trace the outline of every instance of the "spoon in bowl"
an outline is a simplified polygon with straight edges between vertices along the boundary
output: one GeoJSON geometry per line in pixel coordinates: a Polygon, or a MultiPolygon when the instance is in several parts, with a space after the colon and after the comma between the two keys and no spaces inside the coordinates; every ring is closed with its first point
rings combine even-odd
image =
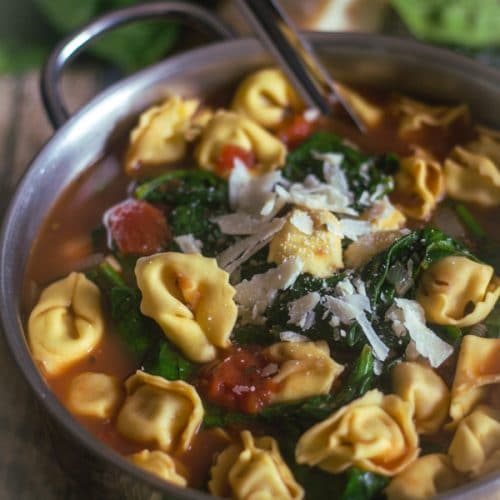
{"type": "Polygon", "coordinates": [[[265,44],[308,106],[318,109],[323,115],[330,115],[332,111],[332,103],[338,101],[346,111],[361,132],[366,131],[363,123],[354,111],[343,98],[336,85],[314,52],[311,46],[301,35],[276,0],[235,0],[239,8],[261,41],[265,44]]]}

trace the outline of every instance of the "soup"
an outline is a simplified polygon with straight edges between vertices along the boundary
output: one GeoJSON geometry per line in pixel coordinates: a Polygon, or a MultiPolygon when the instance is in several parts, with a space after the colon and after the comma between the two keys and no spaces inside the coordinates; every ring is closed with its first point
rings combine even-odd
{"type": "Polygon", "coordinates": [[[72,414],[99,439],[147,471],[181,487],[194,487],[222,497],[334,498],[425,498],[488,474],[500,467],[500,340],[497,218],[500,214],[500,134],[474,123],[465,105],[433,105],[393,93],[340,87],[367,127],[366,135],[358,132],[339,108],[327,119],[305,108],[281,72],[271,68],[247,75],[224,109],[212,109],[209,103],[173,96],[142,114],[127,143],[84,173],[63,195],[49,216],[32,252],[25,287],[25,315],[31,354],[52,389],[72,414]]]}

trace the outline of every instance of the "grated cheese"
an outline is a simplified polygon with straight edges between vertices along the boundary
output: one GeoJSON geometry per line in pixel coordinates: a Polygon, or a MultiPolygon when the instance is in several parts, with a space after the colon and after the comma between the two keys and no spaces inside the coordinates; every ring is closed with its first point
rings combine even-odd
{"type": "Polygon", "coordinates": [[[203,245],[202,241],[194,238],[193,234],[184,234],[186,235],[181,235],[174,238],[174,240],[177,244],[183,253],[191,254],[198,253],[202,254],[202,249],[203,245]]]}
{"type": "Polygon", "coordinates": [[[303,330],[307,330],[313,326],[315,319],[315,314],[314,309],[320,301],[321,297],[318,292],[310,292],[302,297],[293,301],[288,304],[289,319],[288,323],[298,326],[303,330]]]}
{"type": "Polygon", "coordinates": [[[373,232],[373,227],[369,221],[349,219],[345,218],[340,220],[340,229],[343,236],[351,240],[356,241],[360,237],[373,232]]]}
{"type": "Polygon", "coordinates": [[[235,300],[239,307],[239,311],[242,321],[248,323],[262,323],[264,319],[262,315],[266,309],[273,301],[278,290],[284,290],[292,286],[302,270],[303,266],[302,261],[297,258],[288,258],[276,268],[271,269],[265,273],[255,275],[249,280],[244,280],[235,286],[236,291],[235,300]]]}
{"type": "Polygon", "coordinates": [[[395,298],[395,304],[401,311],[403,320],[403,324],[415,345],[415,348],[420,355],[428,359],[432,367],[439,367],[453,352],[453,348],[445,342],[430,329],[426,325],[424,311],[420,304],[413,300],[395,298]]]}

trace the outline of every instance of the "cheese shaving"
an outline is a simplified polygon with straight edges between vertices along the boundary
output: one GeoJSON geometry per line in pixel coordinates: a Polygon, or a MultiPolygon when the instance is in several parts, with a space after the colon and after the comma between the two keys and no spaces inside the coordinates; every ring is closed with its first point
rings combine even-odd
{"type": "Polygon", "coordinates": [[[280,332],[280,340],[284,342],[305,342],[310,340],[308,337],[304,336],[292,331],[282,331],[284,332],[280,332]]]}
{"type": "Polygon", "coordinates": [[[264,319],[262,315],[266,309],[273,301],[278,290],[284,290],[293,285],[295,281],[302,271],[303,265],[301,260],[297,258],[289,258],[277,267],[269,270],[265,273],[255,275],[249,280],[244,280],[235,286],[236,291],[235,300],[239,307],[240,317],[244,323],[263,323],[264,319]]]}
{"type": "Polygon", "coordinates": [[[174,238],[174,240],[177,244],[183,253],[191,254],[198,253],[202,254],[202,249],[203,243],[199,240],[194,238],[193,234],[187,234],[185,235],[181,235],[174,238]]]}
{"type": "Polygon", "coordinates": [[[223,234],[236,235],[249,235],[258,233],[261,229],[263,224],[262,220],[247,213],[238,212],[219,216],[211,219],[212,222],[218,224],[220,230],[223,234]]]}
{"type": "Polygon", "coordinates": [[[315,319],[315,314],[314,309],[320,301],[321,297],[318,292],[311,292],[300,298],[293,301],[288,304],[289,319],[288,323],[298,326],[303,330],[307,330],[313,326],[315,319]]]}
{"type": "Polygon", "coordinates": [[[430,329],[425,325],[425,315],[423,309],[418,302],[411,300],[399,298],[395,298],[395,305],[401,310],[402,314],[403,324],[414,343],[417,351],[420,355],[428,359],[432,367],[439,367],[453,352],[453,347],[445,342],[430,329]]]}
{"type": "Polygon", "coordinates": [[[313,235],[314,224],[312,219],[309,214],[299,209],[293,211],[292,215],[290,218],[290,223],[303,233],[309,235],[313,235]]]}
{"type": "Polygon", "coordinates": [[[340,229],[342,233],[343,237],[349,238],[351,240],[356,241],[360,237],[373,232],[373,227],[369,221],[349,219],[340,219],[340,229]]]}
{"type": "Polygon", "coordinates": [[[280,229],[284,226],[286,218],[278,218],[268,222],[262,223],[259,231],[246,238],[240,240],[226,249],[217,256],[217,260],[220,267],[230,274],[238,268],[243,263],[265,246],[280,229]]]}

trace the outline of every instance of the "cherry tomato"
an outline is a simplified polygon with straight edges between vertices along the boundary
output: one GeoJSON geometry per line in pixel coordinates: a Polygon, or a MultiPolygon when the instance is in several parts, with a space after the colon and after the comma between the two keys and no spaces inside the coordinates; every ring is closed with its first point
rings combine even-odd
{"type": "Polygon", "coordinates": [[[283,122],[277,131],[277,137],[290,148],[293,149],[306,139],[312,132],[314,127],[314,122],[306,120],[302,114],[298,114],[283,122]]]}
{"type": "Polygon", "coordinates": [[[164,214],[158,208],[144,201],[130,199],[112,207],[106,214],[104,220],[107,228],[120,253],[124,255],[149,255],[161,251],[166,245],[170,239],[171,235],[164,214]]]}
{"type": "Polygon", "coordinates": [[[237,157],[240,160],[249,168],[253,167],[257,161],[252,151],[246,150],[237,145],[227,144],[221,148],[217,161],[217,172],[223,176],[228,175],[234,167],[234,162],[237,157]]]}
{"type": "Polygon", "coordinates": [[[227,352],[225,356],[205,369],[200,380],[200,389],[210,401],[232,410],[248,413],[256,413],[270,401],[272,395],[278,388],[278,384],[272,381],[269,375],[263,373],[264,368],[271,364],[265,359],[258,348],[234,347],[227,352]]]}

